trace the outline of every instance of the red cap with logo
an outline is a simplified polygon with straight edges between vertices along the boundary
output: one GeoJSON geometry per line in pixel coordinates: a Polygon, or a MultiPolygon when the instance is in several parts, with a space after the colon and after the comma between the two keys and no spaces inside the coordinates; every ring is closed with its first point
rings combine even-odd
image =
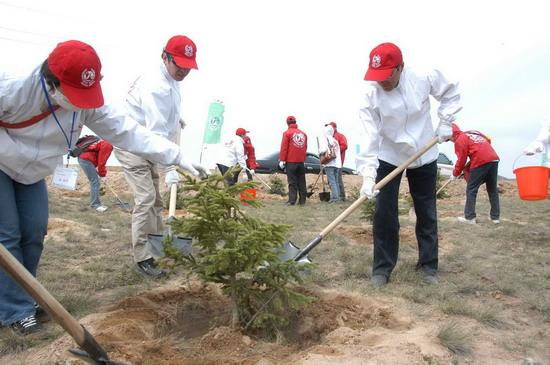
{"type": "Polygon", "coordinates": [[[286,123],[296,123],[296,118],[293,116],[288,116],[286,121],[288,122],[286,123]]]}
{"type": "Polygon", "coordinates": [[[394,69],[403,62],[401,50],[394,43],[382,43],[374,48],[371,52],[369,58],[369,67],[365,75],[364,80],[373,81],[383,81],[388,79],[392,74],[394,69]]]}
{"type": "Polygon", "coordinates": [[[336,129],[337,128],[337,124],[334,122],[330,122],[324,125],[326,126],[331,125],[332,127],[336,129]]]}
{"type": "Polygon", "coordinates": [[[237,128],[235,134],[238,136],[243,135],[247,133],[249,133],[249,131],[248,131],[243,128],[237,128]]]}
{"type": "Polygon", "coordinates": [[[96,108],[100,107],[104,104],[104,100],[100,84],[101,74],[101,62],[95,50],[88,44],[75,40],[71,40],[58,44],[48,57],[47,61],[49,69],[59,79],[61,87],[61,91],[74,106],[81,108],[96,108]]]}
{"type": "Polygon", "coordinates": [[[172,56],[177,66],[181,68],[194,69],[198,69],[196,61],[196,51],[197,51],[195,43],[187,37],[182,35],[177,35],[169,39],[166,45],[164,50],[172,56]]]}

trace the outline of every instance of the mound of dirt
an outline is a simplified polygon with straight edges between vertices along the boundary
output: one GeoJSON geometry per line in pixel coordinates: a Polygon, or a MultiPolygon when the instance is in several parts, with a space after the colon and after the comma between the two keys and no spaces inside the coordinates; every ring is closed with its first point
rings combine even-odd
{"type": "MultiPolygon", "coordinates": [[[[91,315],[81,321],[113,359],[135,365],[154,365],[283,364],[375,364],[379,360],[384,363],[407,364],[420,364],[424,356],[445,360],[446,352],[439,346],[431,342],[430,328],[413,322],[409,316],[383,301],[332,291],[312,291],[308,294],[315,296],[314,303],[300,310],[292,320],[292,324],[284,333],[284,340],[270,342],[227,326],[230,321],[227,299],[216,286],[200,284],[196,282],[182,285],[172,282],[163,287],[128,298],[102,313],[91,315]]],[[[46,348],[35,350],[25,358],[26,363],[38,365],[71,365],[84,364],[80,360],[70,359],[66,350],[75,346],[71,338],[65,335],[46,348]]]]}

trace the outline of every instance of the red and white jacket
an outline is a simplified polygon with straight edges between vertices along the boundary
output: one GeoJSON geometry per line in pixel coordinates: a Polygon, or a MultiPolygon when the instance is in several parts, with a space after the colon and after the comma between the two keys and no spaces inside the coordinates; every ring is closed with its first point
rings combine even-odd
{"type": "Polygon", "coordinates": [[[304,162],[306,157],[307,149],[307,135],[302,131],[298,128],[297,124],[290,124],[287,130],[283,134],[281,143],[279,160],[287,162],[304,162]]]}
{"type": "Polygon", "coordinates": [[[459,176],[465,168],[466,163],[469,157],[470,163],[469,170],[473,169],[494,161],[499,161],[499,157],[493,148],[490,143],[490,139],[483,134],[477,131],[468,131],[462,132],[457,125],[452,123],[453,139],[455,146],[455,152],[457,156],[457,160],[453,172],[453,176],[459,176]]]}
{"type": "Polygon", "coordinates": [[[107,173],[106,163],[110,156],[113,149],[113,146],[105,140],[100,140],[97,142],[92,144],[83,152],[79,156],[79,158],[86,160],[92,163],[97,168],[97,172],[100,177],[105,177],[107,173]]]}
{"type": "Polygon", "coordinates": [[[244,153],[246,156],[246,164],[249,169],[254,170],[259,166],[256,160],[255,152],[255,148],[252,144],[250,137],[246,136],[242,136],[244,147],[244,153]]]}

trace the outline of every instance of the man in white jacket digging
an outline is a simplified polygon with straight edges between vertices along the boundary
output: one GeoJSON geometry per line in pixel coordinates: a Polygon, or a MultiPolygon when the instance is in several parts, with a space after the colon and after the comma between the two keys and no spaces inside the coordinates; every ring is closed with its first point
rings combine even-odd
{"type": "MultiPolygon", "coordinates": [[[[373,223],[374,257],[371,282],[376,288],[386,285],[397,262],[399,245],[398,195],[402,173],[398,175],[378,192],[374,190],[375,183],[381,180],[433,139],[436,134],[440,143],[449,140],[452,135],[451,124],[455,119],[455,114],[460,110],[457,84],[448,81],[441,72],[435,70],[425,73],[417,73],[405,67],[400,49],[393,43],[382,43],[370,52],[369,67],[364,79],[369,82],[364,104],[360,111],[360,119],[365,134],[361,151],[356,158],[357,170],[364,179],[360,194],[373,198],[378,193],[373,223]],[[438,112],[440,122],[434,134],[430,112],[430,95],[440,102],[438,112]]],[[[436,185],[438,148],[434,146],[408,167],[406,174],[417,217],[416,234],[419,250],[417,270],[421,271],[424,281],[429,284],[437,284],[438,254],[438,242],[436,200],[436,185]]]]}

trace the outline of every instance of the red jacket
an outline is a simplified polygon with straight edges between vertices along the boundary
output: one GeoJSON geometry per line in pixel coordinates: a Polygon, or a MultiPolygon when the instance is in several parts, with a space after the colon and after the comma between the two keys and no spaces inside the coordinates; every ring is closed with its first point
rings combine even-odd
{"type": "Polygon", "coordinates": [[[335,132],[333,136],[338,142],[340,147],[341,158],[342,164],[343,165],[345,158],[345,151],[347,150],[348,146],[346,137],[342,134],[335,130],[335,132]]]}
{"type": "Polygon", "coordinates": [[[494,161],[499,161],[499,157],[491,145],[488,137],[477,131],[467,131],[463,132],[453,123],[453,139],[455,146],[455,152],[457,156],[457,161],[454,168],[453,173],[454,176],[459,176],[466,164],[468,157],[470,161],[469,169],[473,169],[494,161]]]}
{"type": "Polygon", "coordinates": [[[83,152],[78,157],[91,162],[97,169],[98,174],[101,178],[107,175],[106,163],[113,149],[113,146],[105,140],[99,140],[99,141],[91,145],[83,152]]]}
{"type": "Polygon", "coordinates": [[[287,162],[304,162],[306,157],[307,147],[307,135],[302,131],[298,128],[297,124],[290,124],[287,130],[283,134],[281,143],[279,160],[287,162]]]}
{"type": "Polygon", "coordinates": [[[250,137],[246,136],[242,136],[243,141],[244,145],[244,152],[247,157],[246,162],[247,167],[252,170],[254,170],[259,166],[256,161],[255,153],[255,149],[251,142],[251,141],[250,137]]]}

